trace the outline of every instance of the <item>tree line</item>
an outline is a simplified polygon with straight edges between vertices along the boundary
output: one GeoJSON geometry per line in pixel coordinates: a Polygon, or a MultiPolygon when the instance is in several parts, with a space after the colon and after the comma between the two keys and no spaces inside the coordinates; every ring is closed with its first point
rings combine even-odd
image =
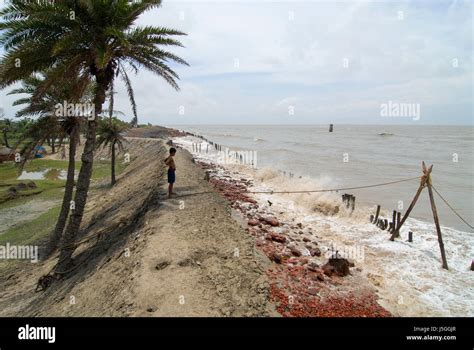
{"type": "Polygon", "coordinates": [[[136,74],[142,70],[149,71],[161,78],[175,90],[179,90],[177,73],[170,67],[170,63],[188,65],[186,61],[169,51],[168,47],[178,47],[183,45],[174,37],[186,35],[182,31],[158,26],[138,26],[136,22],[142,14],[161,5],[161,0],[130,1],[126,0],[69,0],[46,2],[11,0],[0,12],[0,43],[6,52],[0,59],[0,89],[16,86],[9,94],[22,96],[12,104],[20,108],[15,116],[23,119],[22,124],[3,118],[1,127],[5,145],[10,148],[8,136],[12,131],[12,125],[21,130],[17,135],[17,145],[21,145],[21,166],[30,158],[37,146],[49,142],[52,148],[67,142],[69,151],[66,184],[61,210],[50,240],[50,251],[59,249],[59,258],[54,271],[59,277],[73,265],[73,254],[88,195],[96,149],[101,146],[110,147],[112,157],[111,184],[115,184],[115,152],[122,149],[123,134],[127,128],[138,126],[137,108],[130,73],[136,74]],[[124,84],[134,114],[131,123],[124,123],[115,117],[114,105],[115,93],[114,86],[119,78],[124,84]],[[57,106],[65,101],[72,104],[92,104],[93,116],[80,113],[57,113],[57,106]],[[77,147],[81,134],[85,140],[81,158],[81,166],[76,182],[74,178],[77,147]],[[74,209],[70,209],[70,202],[74,201],[74,209]]]}

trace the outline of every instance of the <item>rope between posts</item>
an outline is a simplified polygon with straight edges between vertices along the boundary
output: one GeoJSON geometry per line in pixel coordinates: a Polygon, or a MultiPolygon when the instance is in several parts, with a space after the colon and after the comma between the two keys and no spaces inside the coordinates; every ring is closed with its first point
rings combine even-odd
{"type": "Polygon", "coordinates": [[[468,226],[472,229],[474,229],[474,227],[470,224],[454,209],[448,202],[437,190],[432,184],[431,186],[432,188],[436,193],[448,207],[449,208],[450,208],[455,215],[459,218],[468,226]]]}
{"type": "MultiPolygon", "coordinates": [[[[330,192],[336,192],[346,190],[352,190],[369,188],[389,185],[404,182],[420,179],[420,176],[415,177],[394,181],[376,184],[372,185],[368,185],[352,187],[348,187],[328,189],[307,190],[291,191],[272,191],[274,190],[266,191],[236,191],[235,194],[294,194],[307,193],[330,192]]],[[[204,191],[202,192],[198,192],[179,195],[179,197],[192,196],[192,195],[207,194],[214,193],[214,191],[204,191]]]]}
{"type": "MultiPolygon", "coordinates": [[[[334,192],[338,191],[347,190],[362,189],[367,188],[384,186],[398,183],[410,181],[421,178],[419,176],[400,180],[370,185],[352,187],[338,188],[328,189],[293,191],[237,191],[236,194],[279,194],[306,193],[329,192],[334,192]]],[[[73,248],[77,247],[82,244],[86,243],[95,238],[97,238],[106,233],[104,232],[99,232],[99,233],[75,243],[69,244],[62,247],[63,248],[73,248]]],[[[204,194],[216,193],[213,191],[204,191],[202,192],[198,192],[179,195],[181,197],[204,194]]]]}
{"type": "Polygon", "coordinates": [[[238,192],[240,193],[263,194],[275,194],[298,193],[306,193],[329,192],[334,192],[346,190],[352,190],[384,186],[404,182],[411,181],[416,179],[420,179],[420,176],[411,178],[405,179],[389,182],[370,185],[361,186],[353,187],[338,188],[330,189],[309,190],[293,191],[248,191],[238,192]]]}
{"type": "MultiPolygon", "coordinates": [[[[272,191],[274,190],[266,191],[236,191],[237,194],[293,194],[310,193],[333,192],[362,189],[385,186],[404,182],[416,180],[420,179],[420,176],[413,177],[399,180],[381,183],[370,185],[325,189],[308,190],[290,191],[272,191]]],[[[457,216],[468,226],[473,230],[474,227],[467,222],[447,201],[437,190],[433,185],[432,188],[443,201],[453,212],[457,216]]],[[[66,246],[68,248],[74,248],[91,240],[100,237],[104,232],[99,233],[83,240],[66,246]]],[[[202,192],[198,192],[179,195],[181,197],[204,194],[216,193],[213,191],[204,191],[202,192]]],[[[71,269],[77,268],[77,265],[71,269]]],[[[66,271],[61,273],[66,273],[70,271],[66,271]]]]}

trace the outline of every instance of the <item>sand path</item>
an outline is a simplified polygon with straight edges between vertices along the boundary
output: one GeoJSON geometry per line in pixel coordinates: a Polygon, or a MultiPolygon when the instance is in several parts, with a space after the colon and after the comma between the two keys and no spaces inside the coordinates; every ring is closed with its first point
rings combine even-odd
{"type": "MultiPolygon", "coordinates": [[[[204,179],[204,172],[193,163],[189,154],[179,150],[176,157],[177,171],[177,180],[175,189],[179,196],[171,200],[164,198],[158,211],[148,216],[147,227],[153,231],[143,252],[143,264],[137,282],[138,315],[165,316],[257,316],[269,313],[267,302],[267,283],[259,259],[265,259],[254,251],[254,246],[249,236],[231,218],[224,201],[214,193],[209,194],[191,195],[193,193],[213,190],[204,179]]],[[[163,185],[163,197],[166,197],[167,185],[163,185]]]]}

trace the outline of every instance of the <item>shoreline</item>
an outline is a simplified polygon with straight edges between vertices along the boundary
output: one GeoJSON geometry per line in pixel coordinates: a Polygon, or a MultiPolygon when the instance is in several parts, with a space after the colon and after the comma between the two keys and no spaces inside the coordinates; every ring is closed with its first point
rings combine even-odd
{"type": "MultiPolygon", "coordinates": [[[[200,159],[195,157],[195,162],[205,170],[209,177],[209,181],[225,199],[229,201],[234,219],[238,222],[253,239],[256,249],[264,254],[273,263],[265,272],[270,281],[271,301],[276,303],[278,312],[283,316],[298,317],[390,317],[391,313],[378,304],[376,292],[368,283],[364,283],[354,262],[347,260],[351,272],[344,276],[333,270],[329,263],[330,256],[325,255],[318,243],[318,237],[313,235],[312,229],[299,222],[282,221],[278,218],[279,214],[274,212],[267,207],[260,206],[256,200],[245,194],[238,193],[246,190],[253,185],[252,179],[244,178],[241,174],[233,172],[220,165],[200,159]]],[[[173,144],[181,148],[183,145],[173,139],[173,144]]]]}
{"type": "MultiPolygon", "coordinates": [[[[463,237],[455,236],[459,231],[447,229],[447,251],[450,259],[456,262],[449,272],[442,270],[436,241],[431,237],[430,229],[423,226],[423,222],[409,218],[409,225],[417,225],[416,245],[410,245],[402,240],[387,243],[388,239],[378,228],[368,223],[369,211],[361,209],[355,211],[353,217],[340,213],[336,215],[326,212],[326,208],[311,204],[313,209],[310,213],[298,207],[298,201],[308,202],[303,198],[283,198],[273,195],[250,195],[250,205],[240,206],[241,199],[233,195],[240,188],[279,190],[269,185],[281,184],[277,181],[264,182],[258,172],[238,165],[217,164],[210,154],[194,152],[187,139],[179,145],[191,152],[196,160],[212,170],[210,180],[222,188],[221,192],[243,216],[239,220],[254,238],[257,246],[272,260],[275,251],[268,248],[268,232],[282,234],[292,241],[272,244],[280,247],[276,251],[290,261],[291,268],[303,266],[300,270],[307,271],[312,259],[318,267],[311,271],[321,276],[321,268],[325,262],[314,258],[310,253],[311,245],[319,242],[319,247],[331,247],[334,242],[337,247],[362,247],[365,252],[365,257],[355,263],[353,282],[366,285],[381,308],[396,316],[455,316],[464,315],[469,308],[463,289],[467,288],[473,273],[469,271],[468,253],[463,250],[463,237]],[[274,229],[257,219],[262,215],[260,210],[265,214],[276,216],[283,223],[274,229]],[[444,293],[446,279],[452,281],[448,289],[449,303],[445,306],[437,301],[444,293]],[[307,226],[308,232],[303,232],[303,236],[294,235],[295,223],[307,226]],[[300,252],[293,253],[289,247],[295,243],[300,252]],[[271,201],[276,212],[267,213],[271,201]],[[296,240],[307,240],[302,245],[296,240]],[[248,223],[256,217],[257,222],[248,223]],[[252,208],[256,204],[260,209],[252,208]],[[400,264],[398,271],[396,264],[400,264]]],[[[277,269],[269,274],[283,275],[295,275],[294,271],[277,269]]],[[[314,287],[309,283],[302,291],[296,291],[292,295],[307,295],[308,286],[314,287]]],[[[284,300],[289,296],[280,290],[280,299],[284,300]]],[[[403,237],[409,233],[405,226],[401,232],[403,237]]],[[[292,290],[292,284],[287,283],[284,290],[292,290]]],[[[288,307],[278,309],[284,314],[288,307]]],[[[180,144],[180,138],[174,138],[175,143],[180,144]]],[[[305,275],[298,271],[299,278],[305,275]]],[[[279,295],[276,289],[272,294],[279,295]]],[[[196,142],[204,141],[196,138],[196,142]]],[[[347,278],[345,284],[350,284],[347,278]]],[[[309,316],[311,311],[306,311],[309,316]]]]}
{"type": "MultiPolygon", "coordinates": [[[[83,225],[84,239],[100,232],[103,238],[80,247],[75,254],[77,261],[86,263],[72,275],[43,294],[34,292],[35,282],[56,263],[54,257],[31,266],[21,263],[13,274],[0,277],[2,315],[75,316],[254,316],[324,317],[451,316],[474,314],[469,303],[473,273],[458,268],[455,263],[449,272],[441,271],[436,242],[428,233],[416,234],[414,245],[403,241],[388,242],[388,236],[367,222],[368,212],[357,210],[350,216],[342,205],[336,214],[333,209],[341,202],[329,196],[260,194],[241,193],[247,190],[273,190],[286,184],[279,172],[234,165],[217,164],[204,154],[194,153],[185,133],[157,127],[136,131],[128,138],[132,161],[113,188],[99,186],[91,192],[83,225]],[[177,192],[181,197],[166,199],[166,181],[162,163],[170,139],[183,146],[186,151],[178,150],[177,192]],[[337,249],[341,258],[348,261],[341,269],[328,262],[337,249]],[[79,302],[76,306],[67,304],[69,294],[73,292],[79,302]],[[124,257],[124,248],[130,249],[132,259],[124,257]],[[182,306],[177,300],[182,294],[187,301],[182,306]],[[143,131],[147,137],[140,137],[143,131]]],[[[455,241],[448,239],[446,243],[448,258],[461,263],[468,251],[462,249],[461,236],[455,241]]]]}

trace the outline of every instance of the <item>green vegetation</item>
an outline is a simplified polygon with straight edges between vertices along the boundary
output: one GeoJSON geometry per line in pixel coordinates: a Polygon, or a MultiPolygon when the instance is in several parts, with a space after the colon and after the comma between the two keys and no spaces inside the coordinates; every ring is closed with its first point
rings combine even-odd
{"type": "MultiPolygon", "coordinates": [[[[47,237],[54,228],[60,209],[61,200],[64,192],[65,180],[33,180],[37,186],[37,189],[21,190],[18,198],[2,201],[9,187],[21,182],[26,183],[31,180],[16,180],[18,175],[17,168],[13,162],[7,162],[0,165],[0,210],[3,210],[25,204],[31,200],[45,201],[46,200],[57,200],[58,205],[48,210],[33,220],[13,226],[3,233],[0,233],[0,245],[4,245],[7,241],[11,244],[24,245],[36,243],[47,237]]],[[[47,169],[54,169],[63,170],[67,169],[68,162],[61,160],[39,159],[34,159],[25,166],[25,171],[37,171],[47,169]]],[[[92,178],[97,181],[101,181],[110,177],[111,168],[109,160],[96,160],[94,166],[92,178]]],[[[124,170],[127,165],[122,162],[117,162],[116,166],[116,170],[119,174],[124,170]]],[[[81,162],[77,162],[79,169],[81,162]]]]}
{"type": "Polygon", "coordinates": [[[58,206],[54,207],[32,220],[12,227],[1,235],[0,233],[0,245],[4,245],[7,243],[18,245],[28,245],[37,243],[50,234],[53,227],[54,227],[60,208],[59,203],[58,206]]]}
{"type": "MultiPolygon", "coordinates": [[[[4,89],[22,81],[22,87],[11,92],[13,94],[27,94],[31,96],[18,99],[13,105],[26,105],[16,116],[36,116],[40,117],[20,137],[30,138],[21,151],[23,161],[33,154],[37,146],[47,142],[55,154],[56,142],[67,135],[72,139],[71,128],[63,125],[66,120],[57,116],[85,118],[84,112],[69,114],[69,107],[67,113],[51,113],[58,100],[76,104],[86,95],[87,87],[91,87],[91,96],[83,101],[93,105],[92,119],[87,118],[82,125],[76,125],[76,133],[83,132],[85,139],[80,165],[75,166],[74,154],[70,154],[63,201],[51,244],[52,248],[61,247],[56,272],[64,272],[72,262],[73,248],[81,225],[90,182],[110,173],[112,186],[115,180],[115,145],[120,149],[121,130],[118,123],[112,123],[114,91],[114,82],[120,78],[124,82],[133,113],[132,127],[138,124],[137,109],[132,85],[128,73],[146,69],[167,82],[173,88],[179,91],[178,76],[170,62],[187,65],[184,60],[166,49],[183,45],[175,38],[186,34],[181,31],[160,26],[137,26],[136,21],[142,14],[161,5],[161,0],[137,1],[124,0],[39,2],[12,0],[0,10],[0,29],[2,33],[0,43],[5,51],[0,60],[0,88],[4,89]],[[111,162],[93,162],[97,144],[111,145],[111,162]],[[104,109],[103,105],[108,98],[109,104],[109,127],[115,130],[97,130],[104,109]],[[76,182],[74,197],[75,209],[69,213],[69,207],[74,181],[76,182]],[[64,90],[65,80],[75,82],[64,90]],[[77,180],[73,179],[75,169],[79,169],[77,180]]],[[[5,120],[1,127],[5,142],[9,145],[9,135],[11,128],[11,120],[5,120]]],[[[4,181],[17,181],[13,170],[7,167],[4,181]]],[[[119,162],[117,172],[124,166],[119,162]]],[[[69,149],[74,150],[73,141],[69,149]]],[[[62,182],[58,181],[58,186],[63,186],[62,182]]],[[[40,179],[38,187],[43,186],[40,179]]],[[[48,163],[37,163],[42,166],[48,163]]]]}
{"type": "MultiPolygon", "coordinates": [[[[17,168],[13,162],[7,162],[0,165],[0,209],[14,205],[18,205],[19,201],[25,197],[29,197],[34,195],[35,200],[41,193],[41,199],[61,197],[61,191],[54,191],[55,190],[64,188],[65,180],[17,180],[18,174],[17,168]],[[10,200],[6,199],[8,190],[12,186],[14,186],[19,183],[26,183],[33,181],[38,188],[32,189],[19,190],[19,198],[10,200]]],[[[58,160],[36,159],[25,166],[24,171],[33,172],[48,169],[52,169],[63,170],[67,169],[67,161],[58,160]]],[[[92,179],[98,181],[110,177],[111,169],[110,160],[96,160],[93,169],[92,179]]],[[[122,162],[116,162],[116,171],[120,174],[127,165],[122,162]]],[[[76,162],[78,170],[80,169],[80,162],[76,162]]]]}

